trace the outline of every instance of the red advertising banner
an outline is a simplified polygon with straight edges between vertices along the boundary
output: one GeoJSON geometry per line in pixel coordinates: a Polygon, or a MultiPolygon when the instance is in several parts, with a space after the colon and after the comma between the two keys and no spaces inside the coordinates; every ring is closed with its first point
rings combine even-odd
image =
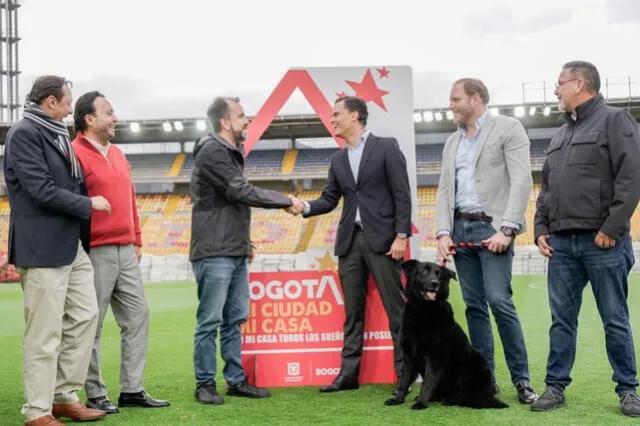
{"type": "MultiPolygon", "coordinates": [[[[338,276],[335,270],[250,273],[250,313],[247,323],[243,325],[242,347],[243,364],[249,380],[253,385],[268,387],[322,385],[329,383],[339,374],[343,342],[344,300],[338,276]]],[[[387,317],[375,284],[370,277],[368,285],[368,295],[366,303],[365,330],[360,379],[360,383],[395,383],[396,379],[393,367],[393,352],[387,317]]]]}

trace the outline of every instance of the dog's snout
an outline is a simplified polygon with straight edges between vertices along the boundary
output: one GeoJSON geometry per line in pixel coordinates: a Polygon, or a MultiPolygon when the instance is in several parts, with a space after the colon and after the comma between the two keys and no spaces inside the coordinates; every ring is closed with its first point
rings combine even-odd
{"type": "Polygon", "coordinates": [[[439,281],[437,280],[432,280],[430,284],[433,286],[437,286],[439,283],[439,281]]]}

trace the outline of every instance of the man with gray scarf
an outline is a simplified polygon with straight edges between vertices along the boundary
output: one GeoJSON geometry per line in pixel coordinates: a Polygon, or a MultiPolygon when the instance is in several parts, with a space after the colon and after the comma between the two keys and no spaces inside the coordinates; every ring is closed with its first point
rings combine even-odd
{"type": "Polygon", "coordinates": [[[26,425],[62,425],[55,419],[63,417],[78,421],[96,420],[106,416],[104,412],[87,408],[80,402],[75,392],[84,385],[96,330],[98,309],[93,282],[93,269],[87,254],[89,250],[89,221],[92,210],[111,212],[109,201],[100,196],[88,198],[82,172],[70,144],[69,134],[63,119],[71,113],[72,96],[69,83],[64,78],[50,75],[38,78],[27,96],[23,119],[11,127],[5,140],[4,171],[10,206],[10,217],[8,250],[9,263],[17,266],[24,295],[25,327],[23,345],[23,367],[25,403],[22,412],[26,425]]]}

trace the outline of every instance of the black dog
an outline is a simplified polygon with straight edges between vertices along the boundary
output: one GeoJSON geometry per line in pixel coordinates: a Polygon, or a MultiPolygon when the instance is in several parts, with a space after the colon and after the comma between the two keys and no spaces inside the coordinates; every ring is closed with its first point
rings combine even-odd
{"type": "Polygon", "coordinates": [[[434,263],[410,260],[403,263],[402,267],[407,279],[405,290],[407,301],[403,315],[401,335],[401,344],[404,356],[403,369],[395,397],[384,402],[386,406],[403,404],[410,385],[416,380],[418,373],[423,377],[420,393],[411,409],[425,409],[430,401],[439,401],[444,405],[455,405],[476,408],[507,408],[507,404],[495,398],[490,368],[486,360],[473,348],[461,327],[455,322],[451,305],[447,300],[449,296],[449,281],[456,278],[455,272],[434,263]]]}

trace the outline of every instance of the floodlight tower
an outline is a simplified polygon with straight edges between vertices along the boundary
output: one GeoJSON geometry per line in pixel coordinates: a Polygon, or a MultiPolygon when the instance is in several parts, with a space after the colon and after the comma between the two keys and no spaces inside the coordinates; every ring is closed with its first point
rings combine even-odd
{"type": "Polygon", "coordinates": [[[18,8],[20,7],[19,0],[0,0],[0,122],[7,123],[11,123],[17,121],[19,117],[19,107],[20,109],[18,78],[20,74],[18,56],[18,43],[20,39],[18,33],[18,8]]]}

